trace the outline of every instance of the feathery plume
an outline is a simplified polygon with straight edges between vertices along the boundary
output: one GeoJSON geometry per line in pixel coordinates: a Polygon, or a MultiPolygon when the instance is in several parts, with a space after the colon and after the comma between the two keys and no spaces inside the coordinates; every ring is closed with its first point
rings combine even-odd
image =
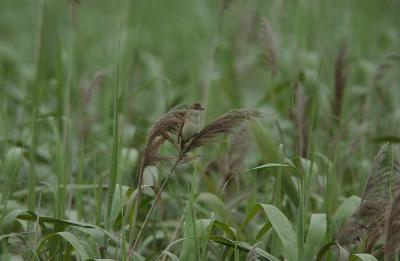
{"type": "Polygon", "coordinates": [[[80,94],[79,121],[80,121],[79,128],[79,136],[82,140],[86,137],[87,133],[91,126],[93,121],[94,121],[95,115],[91,115],[86,111],[90,104],[93,96],[94,91],[100,87],[102,83],[106,76],[105,72],[99,71],[94,74],[88,85],[82,79],[79,90],[80,94]]]}
{"type": "Polygon", "coordinates": [[[365,236],[366,246],[366,252],[371,252],[374,246],[384,234],[385,214],[389,207],[391,198],[394,192],[399,189],[400,182],[400,154],[397,148],[390,144],[384,144],[375,158],[371,172],[368,177],[361,197],[361,205],[358,212],[358,217],[359,223],[364,225],[367,231],[365,236]]]}
{"type": "Polygon", "coordinates": [[[90,102],[93,95],[94,90],[98,88],[102,83],[106,76],[105,72],[99,71],[95,73],[95,74],[92,78],[88,87],[89,88],[83,89],[82,90],[81,97],[83,97],[82,101],[81,101],[83,106],[87,106],[90,102]]]}
{"type": "Polygon", "coordinates": [[[399,147],[392,144],[387,143],[382,146],[375,159],[373,165],[371,172],[367,179],[362,195],[362,202],[369,201],[374,203],[367,208],[369,209],[373,209],[375,204],[375,208],[379,208],[379,205],[389,201],[395,191],[397,191],[400,187],[400,154],[399,147]]]}
{"type": "Polygon", "coordinates": [[[297,133],[298,145],[298,152],[300,156],[305,157],[307,153],[307,132],[306,134],[307,124],[305,114],[306,100],[307,98],[304,92],[304,91],[303,87],[299,84],[297,84],[295,92],[295,99],[296,97],[295,106],[294,117],[295,125],[297,133]]]}
{"type": "Polygon", "coordinates": [[[162,144],[166,141],[168,141],[173,144],[177,144],[177,138],[184,120],[187,109],[180,109],[176,110],[170,111],[163,116],[155,122],[148,132],[148,136],[146,145],[144,151],[144,155],[142,161],[142,168],[155,164],[168,158],[159,155],[158,151],[162,144]]]}
{"type": "Polygon", "coordinates": [[[393,62],[396,61],[400,61],[400,56],[396,54],[390,54],[385,56],[383,61],[379,64],[377,69],[373,76],[372,84],[373,86],[377,86],[379,82],[384,76],[386,72],[393,68],[393,62]]]}
{"type": "Polygon", "coordinates": [[[257,111],[244,109],[234,109],[224,114],[217,118],[206,126],[186,144],[184,145],[182,150],[182,154],[185,154],[192,150],[212,141],[216,137],[221,134],[230,134],[234,128],[239,126],[246,121],[256,118],[261,117],[261,113],[257,111]]]}
{"type": "Polygon", "coordinates": [[[382,146],[374,160],[373,166],[365,184],[361,198],[361,203],[356,213],[351,219],[355,219],[357,222],[347,222],[345,226],[339,233],[338,238],[345,238],[347,231],[353,231],[353,238],[352,242],[340,242],[345,246],[357,245],[361,242],[365,242],[365,251],[368,253],[372,252],[377,243],[384,237],[385,218],[385,214],[390,207],[392,195],[394,195],[396,191],[400,191],[400,148],[388,143],[382,146]],[[356,243],[356,238],[360,239],[356,243]]]}
{"type": "Polygon", "coordinates": [[[336,239],[339,244],[350,249],[357,245],[361,243],[361,239],[365,233],[365,229],[366,229],[364,226],[360,225],[357,219],[357,215],[352,215],[345,223],[343,227],[336,235],[336,239]]]}
{"type": "Polygon", "coordinates": [[[339,120],[341,112],[344,95],[345,86],[347,77],[345,70],[346,56],[347,50],[347,46],[345,42],[344,41],[341,45],[335,64],[335,94],[333,106],[333,116],[334,114],[336,120],[339,120]]]}
{"type": "Polygon", "coordinates": [[[138,183],[138,191],[136,199],[134,216],[133,220],[133,224],[137,225],[136,224],[138,214],[138,210],[140,205],[141,199],[141,194],[143,179],[144,172],[147,167],[155,164],[161,161],[169,159],[169,157],[159,155],[159,149],[167,140],[174,144],[176,142],[174,138],[176,139],[179,135],[180,130],[183,123],[184,119],[187,109],[180,109],[178,110],[173,110],[168,112],[155,122],[148,132],[148,135],[139,172],[138,183]]]}
{"type": "Polygon", "coordinates": [[[396,253],[400,247],[400,189],[395,196],[390,207],[386,221],[385,230],[385,242],[384,251],[385,261],[389,261],[396,253]]]}
{"type": "Polygon", "coordinates": [[[400,56],[396,54],[390,54],[386,56],[385,56],[384,60],[379,64],[377,69],[373,76],[372,82],[372,86],[375,87],[379,97],[380,102],[385,105],[385,101],[384,94],[385,93],[380,84],[381,80],[384,78],[385,74],[389,72],[394,66],[393,62],[396,61],[400,61],[400,56]]]}
{"type": "Polygon", "coordinates": [[[263,51],[263,57],[265,61],[268,68],[268,69],[274,77],[277,73],[277,64],[276,51],[273,39],[272,31],[269,23],[266,17],[262,17],[261,20],[261,36],[263,51]]]}

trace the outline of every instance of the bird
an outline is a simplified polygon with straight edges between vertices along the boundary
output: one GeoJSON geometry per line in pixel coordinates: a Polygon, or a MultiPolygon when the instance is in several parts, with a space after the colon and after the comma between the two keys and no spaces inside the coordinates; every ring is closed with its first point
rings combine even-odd
{"type": "Polygon", "coordinates": [[[186,143],[188,141],[200,131],[201,123],[201,116],[204,109],[199,102],[194,102],[188,109],[184,117],[183,123],[181,127],[180,136],[181,141],[182,143],[186,143]]]}

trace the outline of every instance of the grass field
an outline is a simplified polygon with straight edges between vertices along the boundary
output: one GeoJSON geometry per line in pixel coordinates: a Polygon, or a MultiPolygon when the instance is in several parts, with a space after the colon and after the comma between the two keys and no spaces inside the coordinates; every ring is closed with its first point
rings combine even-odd
{"type": "Polygon", "coordinates": [[[153,0],[0,0],[0,260],[273,260],[305,261],[316,260],[400,260],[400,87],[400,2],[393,0],[292,0],[157,1],[153,0]],[[204,109],[199,132],[186,140],[181,137],[193,102],[199,102],[204,109]]]}

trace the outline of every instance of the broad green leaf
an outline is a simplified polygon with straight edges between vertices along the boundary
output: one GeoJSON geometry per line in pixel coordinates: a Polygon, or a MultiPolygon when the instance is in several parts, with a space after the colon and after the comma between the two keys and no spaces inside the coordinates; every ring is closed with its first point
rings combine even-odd
{"type": "Polygon", "coordinates": [[[106,234],[109,238],[115,242],[118,242],[118,239],[108,231],[100,227],[86,223],[71,220],[59,219],[51,217],[45,216],[38,216],[34,213],[30,211],[25,210],[15,209],[6,215],[3,220],[2,228],[5,231],[11,231],[13,226],[17,220],[21,220],[34,222],[39,221],[39,223],[43,223],[60,224],[84,228],[90,228],[98,230],[106,234]]]}
{"type": "Polygon", "coordinates": [[[99,247],[106,247],[105,233],[102,231],[97,229],[91,228],[82,227],[78,227],[77,229],[90,236],[96,243],[99,247]]]}
{"type": "MultiPolygon", "coordinates": [[[[0,235],[0,241],[2,241],[2,240],[14,237],[16,237],[20,239],[25,242],[25,246],[29,249],[31,254],[32,254],[32,258],[33,258],[38,261],[40,261],[40,259],[36,252],[35,251],[29,244],[27,244],[26,240],[23,235],[24,233],[19,234],[13,233],[9,234],[0,235]]],[[[1,251],[0,253],[1,254],[1,251]]],[[[0,256],[1,258],[1,255],[0,256]]]]}
{"type": "MultiPolygon", "coordinates": [[[[138,253],[143,253],[150,245],[151,244],[164,239],[166,235],[163,231],[159,230],[157,231],[156,231],[145,238],[144,239],[140,246],[137,250],[138,253]]],[[[153,252],[152,256],[154,254],[153,252]]]]}
{"type": "MultiPolygon", "coordinates": [[[[68,184],[67,183],[66,188],[67,191],[86,190],[98,188],[100,186],[97,184],[68,184]]],[[[44,194],[47,193],[54,193],[54,189],[51,186],[51,185],[42,181],[40,184],[45,184],[43,185],[37,185],[35,188],[35,192],[44,194]]],[[[13,197],[23,197],[27,196],[28,192],[28,189],[20,189],[22,190],[18,190],[13,193],[13,197]]],[[[106,189],[108,189],[108,185],[101,185],[101,188],[106,189]]],[[[126,187],[128,186],[124,186],[122,187],[126,187]]],[[[61,187],[63,187],[62,184],[61,187]]]]}
{"type": "Polygon", "coordinates": [[[189,216],[186,216],[183,228],[184,237],[188,239],[183,242],[182,250],[180,254],[180,260],[196,260],[196,254],[200,254],[197,252],[199,249],[199,240],[206,237],[210,227],[212,224],[209,219],[202,219],[192,222],[189,216]],[[194,222],[195,226],[192,226],[194,222]]]}
{"type": "MultiPolygon", "coordinates": [[[[177,244],[185,241],[186,240],[188,239],[186,238],[181,238],[179,239],[178,239],[170,243],[164,250],[165,251],[169,251],[169,249],[173,246],[177,244]]],[[[162,254],[163,253],[161,253],[157,260],[159,260],[161,258],[162,254]]]]}
{"type": "Polygon", "coordinates": [[[294,231],[290,222],[284,214],[276,207],[272,205],[260,204],[269,220],[272,226],[278,235],[284,247],[287,254],[289,260],[293,260],[293,261],[297,259],[297,237],[295,231],[294,231]]]}
{"type": "Polygon", "coordinates": [[[59,233],[54,233],[42,238],[36,250],[37,253],[40,253],[43,249],[47,241],[54,237],[60,237],[69,243],[73,248],[76,252],[77,256],[79,260],[85,260],[89,259],[89,257],[82,245],[76,237],[72,234],[68,232],[57,232],[59,233]]]}
{"type": "MultiPolygon", "coordinates": [[[[259,152],[264,162],[279,163],[284,165],[285,160],[283,157],[277,142],[268,129],[264,128],[259,122],[250,124],[252,133],[257,146],[259,152]]],[[[278,168],[280,169],[275,168],[271,169],[276,171],[274,174],[278,174],[282,175],[282,186],[287,195],[295,206],[298,206],[299,202],[299,197],[296,188],[290,175],[286,174],[291,171],[293,172],[293,168],[285,167],[278,168]]],[[[296,171],[295,175],[299,175],[299,171],[296,171]]]]}
{"type": "Polygon", "coordinates": [[[288,197],[294,206],[298,206],[299,204],[299,194],[295,184],[292,178],[289,176],[284,175],[282,179],[282,186],[288,197]]]}
{"type": "Polygon", "coordinates": [[[31,221],[35,222],[38,218],[39,219],[39,223],[56,223],[75,226],[92,228],[96,227],[96,226],[84,223],[67,220],[60,219],[49,217],[43,216],[39,216],[39,217],[34,213],[30,211],[16,209],[10,212],[4,217],[2,226],[5,231],[11,231],[12,228],[17,219],[22,220],[31,221]]]}
{"type": "Polygon", "coordinates": [[[341,246],[335,242],[331,242],[322,247],[319,251],[317,255],[316,261],[320,261],[324,260],[322,259],[329,251],[332,247],[337,247],[339,252],[339,257],[338,255],[337,261],[348,261],[349,255],[348,251],[341,246]]]}
{"type": "Polygon", "coordinates": [[[164,250],[163,252],[162,250],[162,254],[164,254],[168,256],[172,261],[180,261],[180,259],[174,254],[168,251],[164,250]]]}
{"type": "Polygon", "coordinates": [[[363,253],[359,254],[355,254],[351,255],[350,259],[348,260],[351,261],[360,261],[358,260],[367,261],[377,261],[379,260],[375,257],[369,254],[366,254],[363,253]]]}
{"type": "Polygon", "coordinates": [[[264,161],[269,162],[283,162],[283,160],[280,153],[278,144],[277,143],[275,138],[273,138],[269,130],[265,128],[259,123],[250,123],[252,133],[258,149],[264,161]]]}
{"type": "Polygon", "coordinates": [[[229,219],[230,213],[228,208],[227,208],[225,203],[217,196],[211,193],[200,193],[196,199],[196,201],[205,203],[209,205],[217,215],[220,220],[226,223],[229,219]]]}
{"type": "Polygon", "coordinates": [[[258,255],[258,256],[266,258],[267,260],[274,261],[279,261],[279,259],[273,256],[267,252],[259,248],[255,248],[247,243],[243,242],[240,242],[217,236],[211,236],[210,240],[217,243],[234,248],[236,248],[241,251],[247,252],[254,251],[252,252],[258,255]]]}
{"type": "Polygon", "coordinates": [[[110,220],[110,224],[113,225],[116,221],[119,215],[120,214],[126,200],[126,196],[128,195],[131,190],[130,188],[125,186],[120,186],[118,183],[115,188],[111,209],[110,220]]]}
{"type": "MultiPolygon", "coordinates": [[[[198,219],[200,220],[196,220],[196,229],[197,235],[200,239],[204,239],[206,240],[210,238],[210,233],[214,231],[214,229],[218,228],[219,229],[226,235],[232,238],[236,238],[236,233],[235,229],[220,221],[211,219],[198,219]]],[[[184,251],[182,252],[187,252],[186,249],[187,248],[191,247],[190,243],[194,240],[187,236],[191,236],[188,233],[185,238],[187,242],[184,242],[184,251]]],[[[184,253],[183,255],[181,254],[182,261],[184,258],[188,258],[189,253],[184,253]]],[[[168,250],[170,246],[169,247],[165,249],[168,250]]]]}
{"type": "Polygon", "coordinates": [[[217,220],[213,220],[209,219],[210,222],[212,222],[213,228],[219,228],[228,236],[232,238],[235,238],[236,236],[236,230],[228,225],[222,222],[217,220]]]}
{"type": "Polygon", "coordinates": [[[345,199],[339,206],[336,210],[333,216],[333,218],[337,225],[339,226],[356,211],[359,206],[360,206],[361,198],[353,195],[345,199]]]}
{"type": "Polygon", "coordinates": [[[324,241],[326,235],[327,227],[327,222],[326,215],[324,214],[312,214],[305,244],[305,252],[304,254],[305,260],[313,260],[317,254],[320,248],[324,241]]]}
{"type": "Polygon", "coordinates": [[[319,169],[318,165],[314,162],[310,160],[301,157],[297,158],[300,160],[301,165],[304,172],[304,173],[312,175],[317,175],[319,173],[319,169]]]}
{"type": "Polygon", "coordinates": [[[262,208],[259,204],[256,204],[250,211],[247,215],[245,219],[240,228],[240,230],[244,230],[243,229],[254,217],[262,208]]]}
{"type": "Polygon", "coordinates": [[[272,226],[270,222],[266,222],[261,228],[257,234],[255,238],[256,242],[257,241],[263,236],[267,233],[272,226]]]}

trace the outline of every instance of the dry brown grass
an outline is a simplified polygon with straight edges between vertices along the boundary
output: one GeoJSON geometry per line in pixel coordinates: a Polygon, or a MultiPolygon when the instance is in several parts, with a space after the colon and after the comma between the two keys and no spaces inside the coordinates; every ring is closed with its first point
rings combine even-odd
{"type": "Polygon", "coordinates": [[[398,250],[400,246],[400,189],[394,198],[390,207],[386,221],[385,228],[385,241],[384,252],[385,260],[388,261],[395,255],[398,250]]]}
{"type": "Polygon", "coordinates": [[[159,149],[164,142],[168,141],[173,144],[177,144],[177,140],[180,134],[179,133],[183,124],[187,109],[181,109],[177,110],[174,110],[167,113],[155,122],[153,126],[149,129],[148,135],[147,142],[144,150],[142,164],[142,168],[152,165],[154,165],[159,162],[168,158],[158,154],[159,149]]]}
{"type": "Polygon", "coordinates": [[[273,36],[269,21],[268,21],[266,17],[262,17],[261,20],[261,36],[263,51],[263,58],[266,64],[268,69],[274,77],[277,73],[277,58],[275,45],[273,36]]]}
{"type": "Polygon", "coordinates": [[[241,126],[244,122],[252,119],[261,117],[262,115],[260,112],[252,110],[244,109],[234,109],[222,115],[207,125],[196,135],[183,146],[181,152],[183,155],[205,144],[210,142],[219,135],[226,134],[230,134],[237,127],[241,126]]]}
{"type": "Polygon", "coordinates": [[[343,101],[346,82],[347,76],[346,69],[347,43],[343,42],[338,53],[335,64],[335,74],[334,81],[335,79],[334,92],[334,100],[332,105],[332,109],[333,115],[337,121],[338,119],[339,121],[341,114],[343,101]]]}
{"type": "MultiPolygon", "coordinates": [[[[400,190],[400,151],[399,147],[389,144],[384,144],[375,158],[371,171],[367,179],[361,198],[361,204],[357,211],[339,232],[337,238],[340,244],[346,247],[351,248],[358,245],[363,241],[365,244],[365,252],[372,253],[377,256],[382,254],[383,249],[382,242],[389,240],[389,242],[396,241],[397,237],[392,235],[396,230],[392,227],[396,227],[395,222],[390,221],[396,219],[398,214],[398,210],[393,210],[393,206],[398,206],[398,195],[392,200],[393,195],[400,190]],[[390,215],[387,214],[390,210],[390,215]]],[[[389,249],[391,253],[394,247],[390,244],[384,248],[389,249]]]]}
{"type": "Polygon", "coordinates": [[[373,74],[372,82],[372,86],[378,95],[379,100],[383,106],[385,103],[385,97],[384,95],[385,91],[382,85],[382,81],[389,72],[391,70],[395,67],[394,62],[399,61],[400,61],[400,56],[396,54],[390,54],[385,56],[383,60],[378,66],[374,75],[373,74]]]}
{"type": "Polygon", "coordinates": [[[307,153],[307,128],[306,109],[306,102],[307,98],[304,91],[303,87],[299,84],[296,85],[295,94],[295,100],[294,111],[293,113],[297,135],[298,150],[298,154],[303,157],[306,157],[307,153]]]}

